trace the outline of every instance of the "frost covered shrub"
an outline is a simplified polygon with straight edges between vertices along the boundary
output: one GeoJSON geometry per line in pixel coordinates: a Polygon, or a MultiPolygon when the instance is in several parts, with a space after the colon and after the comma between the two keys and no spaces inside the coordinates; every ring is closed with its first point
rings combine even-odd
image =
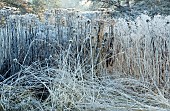
{"type": "MultiPolygon", "coordinates": [[[[124,54],[119,54],[112,59],[117,59],[115,63],[114,67],[116,67],[127,74],[133,74],[140,77],[141,78],[143,78],[143,80],[147,79],[151,79],[151,81],[154,81],[160,85],[160,84],[165,85],[165,81],[167,81],[169,77],[168,73],[169,69],[169,31],[170,27],[169,22],[169,16],[165,17],[159,15],[155,16],[152,20],[149,16],[144,15],[140,15],[135,21],[127,21],[120,19],[115,26],[114,30],[116,31],[114,37],[119,39],[112,44],[116,44],[117,42],[121,42],[117,45],[120,45],[120,52],[118,53],[122,53],[124,54]],[[116,65],[120,63],[120,66],[116,65]]],[[[119,48],[114,48],[114,50],[116,50],[119,48]]]]}
{"type": "Polygon", "coordinates": [[[50,39],[46,35],[50,32],[50,34],[54,33],[54,28],[53,30],[51,26],[43,27],[46,25],[42,23],[41,24],[37,16],[32,14],[27,14],[25,15],[11,15],[6,18],[8,18],[5,27],[0,28],[1,32],[1,43],[2,41],[1,50],[1,71],[0,71],[2,75],[8,76],[13,74],[20,70],[21,65],[29,65],[34,61],[40,60],[44,60],[50,56],[50,54],[53,54],[60,50],[58,46],[56,45],[57,43],[56,41],[52,39],[52,35],[50,39]]]}

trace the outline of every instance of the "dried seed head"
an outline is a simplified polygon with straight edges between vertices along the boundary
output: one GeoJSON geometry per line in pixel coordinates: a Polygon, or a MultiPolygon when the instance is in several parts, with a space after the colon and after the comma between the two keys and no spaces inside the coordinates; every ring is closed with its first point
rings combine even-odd
{"type": "Polygon", "coordinates": [[[98,24],[103,25],[104,23],[104,21],[100,21],[100,23],[98,24]]]}
{"type": "Polygon", "coordinates": [[[92,22],[89,20],[87,20],[87,24],[90,24],[92,22]]]}
{"type": "Polygon", "coordinates": [[[60,21],[63,26],[66,26],[67,24],[66,18],[64,17],[62,17],[60,21]]]}
{"type": "Polygon", "coordinates": [[[69,43],[73,43],[73,40],[69,40],[69,43]]]}
{"type": "Polygon", "coordinates": [[[76,31],[76,29],[73,29],[73,33],[77,32],[76,31]]]}
{"type": "Polygon", "coordinates": [[[146,22],[149,22],[149,19],[147,19],[146,22]]]}
{"type": "Polygon", "coordinates": [[[107,32],[103,35],[107,37],[109,34],[107,32]]]}
{"type": "Polygon", "coordinates": [[[108,14],[110,14],[110,11],[105,12],[108,14]]]}
{"type": "Polygon", "coordinates": [[[16,62],[19,61],[15,58],[14,60],[13,58],[13,62],[16,62]]]}

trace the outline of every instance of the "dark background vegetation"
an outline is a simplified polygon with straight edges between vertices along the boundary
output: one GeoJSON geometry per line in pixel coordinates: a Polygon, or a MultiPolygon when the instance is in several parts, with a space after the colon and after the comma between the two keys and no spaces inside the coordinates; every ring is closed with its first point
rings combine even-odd
{"type": "MultiPolygon", "coordinates": [[[[140,13],[146,13],[153,16],[153,15],[160,14],[166,15],[170,14],[170,1],[168,0],[86,0],[88,1],[92,1],[93,3],[93,4],[90,8],[91,10],[95,10],[102,7],[103,8],[109,8],[113,9],[119,13],[125,13],[129,15],[137,15],[140,13]]],[[[61,4],[59,3],[63,1],[49,0],[31,0],[33,1],[25,0],[0,0],[0,8],[2,8],[5,6],[10,6],[18,8],[21,12],[22,13],[29,13],[27,12],[34,13],[41,13],[46,9],[50,7],[57,8],[62,6],[60,6],[61,4]]],[[[80,0],[79,1],[75,1],[78,2],[82,0],[80,0]]]]}

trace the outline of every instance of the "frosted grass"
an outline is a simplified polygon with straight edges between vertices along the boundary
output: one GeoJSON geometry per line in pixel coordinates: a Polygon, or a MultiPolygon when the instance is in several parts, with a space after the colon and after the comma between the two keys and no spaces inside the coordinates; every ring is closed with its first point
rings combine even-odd
{"type": "Polygon", "coordinates": [[[29,14],[25,15],[10,15],[5,26],[0,28],[0,38],[2,44],[0,45],[1,65],[6,58],[10,57],[13,70],[14,69],[20,69],[12,71],[14,72],[11,76],[0,82],[0,110],[9,110],[16,111],[21,110],[35,111],[72,110],[76,111],[87,110],[101,110],[108,111],[113,110],[117,111],[134,110],[151,110],[167,111],[170,109],[169,96],[169,52],[170,46],[169,42],[170,18],[169,16],[165,17],[158,15],[152,18],[146,15],[141,15],[134,21],[123,19],[115,19],[108,15],[94,12],[94,13],[87,14],[70,9],[64,10],[59,9],[54,12],[50,11],[46,13],[43,22],[40,22],[37,16],[29,14]]]}

